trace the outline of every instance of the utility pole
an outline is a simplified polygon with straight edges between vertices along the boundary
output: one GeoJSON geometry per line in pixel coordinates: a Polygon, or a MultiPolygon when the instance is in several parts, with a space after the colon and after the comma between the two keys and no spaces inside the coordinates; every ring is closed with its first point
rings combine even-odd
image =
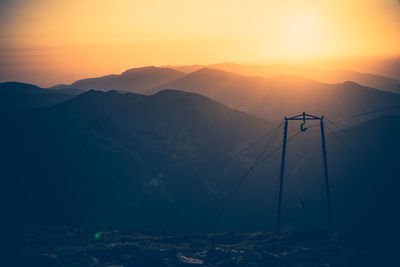
{"type": "Polygon", "coordinates": [[[280,175],[279,187],[278,204],[278,208],[276,222],[276,233],[280,233],[280,226],[281,210],[282,200],[283,188],[283,184],[285,165],[285,159],[286,149],[287,137],[288,125],[288,121],[286,117],[285,116],[284,133],[283,141],[282,154],[281,164],[280,175]]]}
{"type": "Polygon", "coordinates": [[[318,117],[311,115],[307,114],[304,112],[301,114],[293,117],[287,118],[285,116],[284,132],[282,150],[282,154],[280,176],[279,184],[278,207],[276,221],[276,233],[278,234],[280,233],[281,221],[282,201],[283,189],[284,176],[286,151],[287,141],[288,121],[301,120],[302,122],[300,129],[303,133],[308,129],[304,127],[307,120],[320,120],[321,135],[322,143],[322,152],[323,156],[324,172],[326,191],[329,228],[332,232],[332,216],[331,203],[329,182],[327,161],[326,150],[325,136],[324,129],[324,117],[318,117]]]}
{"type": "Polygon", "coordinates": [[[330,189],[328,171],[327,161],[326,146],[325,138],[324,125],[324,117],[322,116],[320,121],[321,137],[322,145],[322,149],[324,168],[325,183],[327,202],[328,216],[329,228],[331,232],[333,227],[332,222],[332,215],[331,204],[330,189]]]}

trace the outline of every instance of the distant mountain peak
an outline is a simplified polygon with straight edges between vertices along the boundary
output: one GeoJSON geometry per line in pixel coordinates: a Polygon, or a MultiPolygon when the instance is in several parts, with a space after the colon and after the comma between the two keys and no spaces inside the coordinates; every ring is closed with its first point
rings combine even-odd
{"type": "Polygon", "coordinates": [[[302,84],[307,83],[318,84],[322,84],[322,83],[317,81],[302,77],[295,76],[291,75],[289,75],[277,74],[279,75],[275,75],[267,79],[267,80],[275,82],[279,82],[287,84],[297,84],[295,83],[302,84]]]}
{"type": "Polygon", "coordinates": [[[129,69],[120,74],[122,75],[120,76],[125,76],[135,74],[156,73],[175,74],[178,74],[183,73],[179,71],[171,68],[162,67],[150,66],[143,66],[145,67],[133,68],[129,69]]]}
{"type": "Polygon", "coordinates": [[[361,87],[361,85],[355,82],[351,81],[344,81],[342,84],[346,86],[354,86],[361,87]]]}
{"type": "Polygon", "coordinates": [[[35,85],[31,84],[18,82],[12,81],[8,82],[6,82],[0,83],[1,86],[9,88],[17,88],[34,89],[41,89],[41,88],[35,85]]]}
{"type": "Polygon", "coordinates": [[[47,107],[58,103],[68,99],[73,96],[58,91],[41,88],[37,86],[31,84],[15,82],[6,82],[4,83],[0,83],[0,109],[4,108],[9,109],[22,109],[42,107],[47,107]]]}
{"type": "MultiPolygon", "coordinates": [[[[172,89],[164,89],[152,95],[149,96],[160,96],[165,97],[163,96],[172,97],[195,97],[205,99],[211,99],[203,95],[193,92],[189,92],[180,90],[172,89]]],[[[212,101],[214,101],[213,99],[212,101]]]]}
{"type": "Polygon", "coordinates": [[[74,82],[71,87],[81,90],[98,89],[96,90],[108,91],[112,89],[119,91],[123,91],[137,93],[145,93],[150,89],[183,76],[185,73],[169,68],[163,68],[152,66],[147,66],[145,67],[128,69],[119,75],[110,75],[99,77],[85,79],[74,82]]]}
{"type": "Polygon", "coordinates": [[[166,95],[173,94],[171,95],[182,94],[190,94],[190,93],[174,89],[165,89],[163,90],[162,90],[154,94],[155,95],[166,95]]]}
{"type": "Polygon", "coordinates": [[[45,89],[32,84],[16,82],[12,81],[13,82],[8,82],[0,83],[0,89],[11,91],[15,93],[34,94],[51,94],[56,93],[56,91],[45,89]]]}
{"type": "Polygon", "coordinates": [[[241,77],[242,75],[226,71],[217,69],[209,68],[210,67],[206,67],[202,68],[189,74],[189,75],[191,74],[196,75],[200,74],[205,75],[220,75],[236,77],[241,77]]]}

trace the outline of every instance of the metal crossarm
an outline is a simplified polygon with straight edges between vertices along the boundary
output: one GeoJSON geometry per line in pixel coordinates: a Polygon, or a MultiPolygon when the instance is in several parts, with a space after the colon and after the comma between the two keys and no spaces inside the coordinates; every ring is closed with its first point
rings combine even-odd
{"type": "Polygon", "coordinates": [[[298,115],[288,118],[285,117],[285,120],[305,120],[303,121],[308,120],[321,120],[321,117],[319,117],[307,114],[304,111],[302,114],[298,115]]]}

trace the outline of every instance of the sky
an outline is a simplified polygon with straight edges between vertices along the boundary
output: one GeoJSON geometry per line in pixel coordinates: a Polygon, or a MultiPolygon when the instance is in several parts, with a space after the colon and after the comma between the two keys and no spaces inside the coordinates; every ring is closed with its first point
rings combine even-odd
{"type": "Polygon", "coordinates": [[[400,56],[400,0],[394,0],[260,0],[167,0],[108,0],[68,0],[0,0],[0,81],[18,81],[34,83],[45,87],[60,83],[70,83],[77,79],[114,73],[120,73],[129,68],[150,65],[178,65],[232,62],[252,64],[289,63],[346,58],[367,58],[400,56]]]}

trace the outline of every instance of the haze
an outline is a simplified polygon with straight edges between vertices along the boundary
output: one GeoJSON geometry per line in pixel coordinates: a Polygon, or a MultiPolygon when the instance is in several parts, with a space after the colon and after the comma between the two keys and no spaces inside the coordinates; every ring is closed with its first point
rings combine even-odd
{"type": "Polygon", "coordinates": [[[376,0],[298,1],[292,0],[276,1],[256,0],[247,2],[231,0],[213,1],[209,0],[197,1],[178,0],[164,1],[155,0],[141,1],[93,1],[8,0],[0,2],[0,81],[16,80],[46,86],[62,83],[69,83],[80,78],[119,72],[132,67],[147,65],[166,65],[207,64],[230,61],[241,63],[300,63],[335,59],[396,57],[400,54],[400,3],[395,0],[376,0]]]}

